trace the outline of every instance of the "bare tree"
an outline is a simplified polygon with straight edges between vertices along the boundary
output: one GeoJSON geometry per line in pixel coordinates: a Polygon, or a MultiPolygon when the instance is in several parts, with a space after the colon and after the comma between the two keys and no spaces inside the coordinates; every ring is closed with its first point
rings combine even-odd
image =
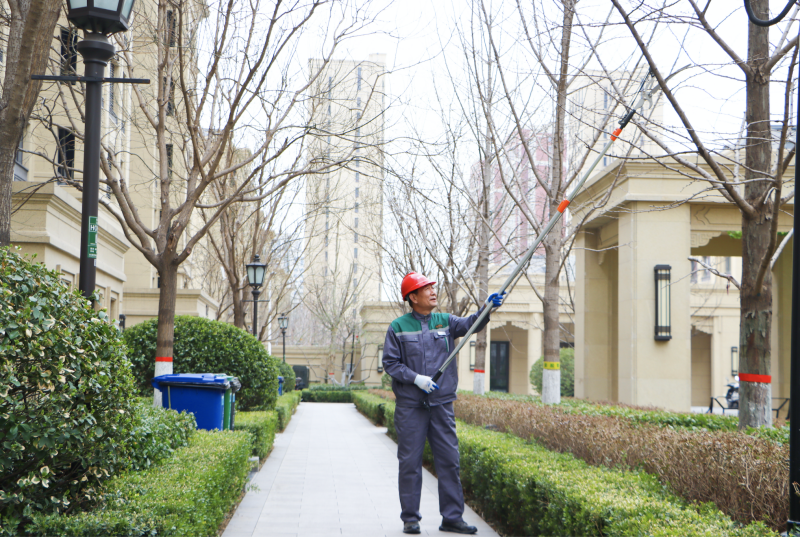
{"type": "MultiPolygon", "coordinates": [[[[689,0],[690,12],[676,11],[670,6],[640,2],[630,15],[619,0],[611,0],[654,73],[665,96],[676,113],[685,132],[675,137],[694,149],[707,169],[692,160],[670,151],[672,157],[695,178],[708,183],[708,190],[721,196],[740,210],[742,219],[742,254],[743,268],[740,286],[740,374],[770,375],[771,364],[772,290],[771,260],[778,246],[777,236],[779,215],[783,206],[794,198],[794,190],[784,194],[784,172],[795,156],[795,148],[786,151],[792,81],[797,55],[798,37],[787,39],[788,26],[775,46],[770,44],[769,29],[749,24],[747,34],[748,52],[746,58],[739,57],[734,47],[721,36],[719,25],[711,22],[710,17],[721,20],[727,19],[741,9],[729,3],[715,2],[713,14],[710,0],[702,7],[694,0],[689,0]],[[673,24],[685,24],[688,31],[699,31],[708,36],[740,71],[746,91],[745,115],[746,127],[744,164],[728,151],[717,150],[703,138],[700,131],[653,58],[651,47],[641,36],[642,28],[666,17],[673,24]],[[785,60],[790,57],[788,74],[779,106],[783,107],[777,154],[773,150],[770,90],[773,73],[780,68],[786,69],[785,60]],[[739,176],[739,166],[744,169],[743,178],[739,176]]],[[[744,381],[741,386],[739,421],[740,428],[771,425],[771,387],[769,383],[744,381]]],[[[759,18],[766,19],[769,11],[769,0],[751,0],[753,11],[759,18]]],[[[646,131],[647,135],[667,148],[663,141],[646,131]]],[[[742,24],[746,20],[741,12],[742,24]]]]}
{"type": "MultiPolygon", "coordinates": [[[[312,129],[304,123],[304,109],[321,69],[306,74],[296,57],[297,48],[308,32],[316,30],[316,21],[325,24],[320,53],[323,68],[341,43],[369,24],[368,6],[317,0],[301,4],[278,1],[231,2],[206,5],[160,0],[153,4],[139,4],[131,36],[117,34],[118,68],[129,78],[147,75],[154,81],[150,87],[134,87],[129,120],[104,136],[101,166],[111,196],[100,201],[118,219],[128,240],[158,272],[160,283],[156,361],[156,375],[171,372],[175,306],[180,268],[227,210],[236,203],[253,203],[275,198],[293,179],[341,165],[339,161],[306,159],[305,150],[312,129]],[[142,138],[155,141],[139,149],[136,174],[131,172],[126,152],[120,149],[115,134],[126,125],[142,138]],[[212,191],[214,184],[236,175],[236,186],[220,197],[222,190],[212,191]],[[142,199],[155,199],[153,206],[142,206],[142,199]],[[231,148],[236,148],[237,158],[231,158],[231,148]]],[[[81,139],[82,87],[61,85],[57,98],[77,139],[81,139]]]]}
{"type": "Polygon", "coordinates": [[[10,223],[12,208],[12,183],[14,179],[15,161],[20,143],[41,87],[41,81],[31,81],[31,75],[44,73],[53,39],[53,32],[62,8],[62,3],[45,0],[9,0],[0,4],[0,50],[4,57],[4,69],[0,99],[0,247],[10,245],[10,223]]]}

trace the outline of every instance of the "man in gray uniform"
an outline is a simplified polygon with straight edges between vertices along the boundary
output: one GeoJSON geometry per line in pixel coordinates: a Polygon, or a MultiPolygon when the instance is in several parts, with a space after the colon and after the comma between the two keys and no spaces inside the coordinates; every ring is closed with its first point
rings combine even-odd
{"type": "MultiPolygon", "coordinates": [[[[454,339],[464,336],[481,312],[464,318],[432,311],[438,306],[434,283],[421,275],[412,272],[405,276],[401,285],[402,298],[409,303],[413,311],[393,321],[388,329],[384,345],[383,367],[392,378],[392,388],[396,397],[395,424],[398,438],[399,488],[404,533],[419,534],[421,515],[419,511],[422,480],[422,459],[426,437],[430,444],[438,476],[440,512],[442,516],[440,531],[468,534],[476,534],[477,528],[463,521],[464,501],[460,478],[460,465],[453,407],[458,383],[457,369],[453,364],[444,372],[437,385],[431,378],[446,360],[455,345],[454,339]],[[428,409],[422,404],[426,396],[429,404],[428,409]]],[[[493,307],[500,307],[503,297],[495,293],[489,297],[493,307]]],[[[476,331],[482,330],[489,321],[488,317],[476,331]]]]}

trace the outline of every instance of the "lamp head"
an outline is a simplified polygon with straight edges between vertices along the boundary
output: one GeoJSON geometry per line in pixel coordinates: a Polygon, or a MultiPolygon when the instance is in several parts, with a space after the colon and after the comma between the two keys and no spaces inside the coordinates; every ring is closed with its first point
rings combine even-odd
{"type": "Polygon", "coordinates": [[[129,22],[135,0],[67,0],[68,6],[67,19],[76,27],[85,31],[106,35],[127,31],[129,27],[129,22]]]}
{"type": "Polygon", "coordinates": [[[266,268],[266,265],[260,262],[260,255],[255,255],[252,263],[246,265],[247,276],[249,285],[255,289],[259,289],[263,285],[266,268]]]}
{"type": "Polygon", "coordinates": [[[288,327],[288,318],[289,317],[284,314],[283,314],[278,318],[279,328],[282,330],[286,330],[288,327]]]}

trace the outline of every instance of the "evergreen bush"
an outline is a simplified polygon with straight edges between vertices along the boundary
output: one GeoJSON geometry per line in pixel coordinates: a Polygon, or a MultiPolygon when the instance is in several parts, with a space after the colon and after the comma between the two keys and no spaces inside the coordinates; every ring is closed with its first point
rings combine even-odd
{"type": "Polygon", "coordinates": [[[280,375],[284,378],[283,389],[284,394],[291,392],[295,389],[295,382],[296,376],[294,370],[291,365],[281,361],[279,361],[279,367],[280,375]]]}
{"type": "Polygon", "coordinates": [[[249,432],[253,437],[253,446],[252,455],[257,456],[260,460],[264,460],[269,454],[273,446],[278,424],[278,417],[276,411],[254,411],[250,412],[241,412],[236,414],[234,426],[235,431],[241,430],[249,432]]]}
{"type": "MultiPolygon", "coordinates": [[[[279,362],[267,353],[262,343],[249,333],[230,324],[193,316],[175,316],[173,359],[173,372],[178,373],[222,373],[238,377],[243,386],[236,396],[237,410],[272,410],[277,399],[279,362]]],[[[157,320],[153,319],[131,327],[122,334],[128,348],[137,385],[143,395],[152,394],[153,389],[150,383],[154,375],[157,326],[157,320]]]]}
{"type": "Polygon", "coordinates": [[[148,468],[160,461],[174,454],[175,450],[186,445],[196,430],[196,422],[193,414],[184,412],[179,413],[173,410],[153,406],[151,398],[140,398],[134,406],[134,425],[129,436],[126,441],[125,448],[129,458],[127,467],[133,470],[140,470],[148,468]]]}
{"type": "Polygon", "coordinates": [[[278,428],[280,431],[284,431],[301,400],[302,392],[298,391],[293,391],[278,398],[276,408],[278,419],[278,428]]]}
{"type": "MultiPolygon", "coordinates": [[[[574,348],[560,348],[560,367],[561,397],[574,397],[574,348]]],[[[542,394],[543,356],[533,364],[530,371],[530,381],[539,394],[542,394]]]]}
{"type": "Polygon", "coordinates": [[[90,302],[61,283],[59,274],[27,259],[14,250],[0,247],[0,447],[0,534],[16,534],[34,512],[62,512],[95,501],[100,484],[130,463],[130,453],[127,447],[134,424],[132,406],[135,389],[129,363],[119,333],[104,310],[95,311],[90,302]]]}

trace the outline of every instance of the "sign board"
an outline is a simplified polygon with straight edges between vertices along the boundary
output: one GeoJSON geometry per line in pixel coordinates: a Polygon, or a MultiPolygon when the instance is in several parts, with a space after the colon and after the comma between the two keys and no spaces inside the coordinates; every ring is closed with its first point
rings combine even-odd
{"type": "Polygon", "coordinates": [[[92,259],[97,259],[97,237],[98,231],[97,216],[89,216],[88,244],[87,258],[92,259]]]}

